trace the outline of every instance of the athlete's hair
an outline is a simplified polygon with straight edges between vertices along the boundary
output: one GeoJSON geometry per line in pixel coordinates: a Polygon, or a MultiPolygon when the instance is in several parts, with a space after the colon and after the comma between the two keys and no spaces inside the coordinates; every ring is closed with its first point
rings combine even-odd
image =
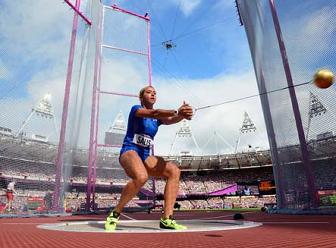
{"type": "Polygon", "coordinates": [[[144,87],[140,90],[139,95],[139,99],[142,106],[143,104],[143,98],[145,91],[148,87],[152,87],[153,89],[153,87],[149,85],[144,87]]]}

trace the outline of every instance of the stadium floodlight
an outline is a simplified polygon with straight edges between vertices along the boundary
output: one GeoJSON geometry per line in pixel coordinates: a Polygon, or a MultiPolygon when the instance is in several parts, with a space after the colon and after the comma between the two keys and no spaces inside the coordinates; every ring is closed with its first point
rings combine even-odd
{"type": "Polygon", "coordinates": [[[24,121],[23,120],[22,124],[16,134],[15,137],[17,137],[21,134],[23,130],[27,125],[35,113],[38,117],[54,120],[53,121],[53,122],[56,134],[58,134],[58,131],[53,111],[53,107],[51,101],[51,94],[47,92],[42,98],[31,110],[31,111],[24,121]]]}
{"type": "Polygon", "coordinates": [[[111,127],[110,128],[111,131],[116,131],[118,130],[123,132],[121,133],[126,133],[126,123],[125,118],[122,112],[123,111],[119,111],[119,112],[114,121],[111,127]]]}
{"type": "Polygon", "coordinates": [[[251,132],[255,132],[257,129],[253,122],[246,111],[244,113],[244,119],[241,128],[239,130],[239,134],[238,138],[236,142],[236,145],[234,153],[237,153],[237,150],[240,143],[241,135],[244,134],[251,132]]]}
{"type": "Polygon", "coordinates": [[[309,138],[309,135],[311,123],[311,121],[314,117],[321,116],[321,115],[326,113],[327,111],[327,110],[318,98],[317,95],[315,95],[311,92],[310,91],[309,104],[308,122],[306,136],[306,140],[310,139],[309,138]]]}
{"type": "Polygon", "coordinates": [[[33,108],[33,112],[34,111],[42,117],[49,118],[53,118],[54,116],[52,108],[51,99],[51,94],[47,93],[48,94],[45,94],[38,104],[33,108]]]}
{"type": "Polygon", "coordinates": [[[247,112],[244,112],[244,118],[242,126],[240,129],[240,132],[242,133],[253,132],[251,131],[255,132],[256,130],[256,128],[254,124],[249,116],[247,112]]]}
{"type": "Polygon", "coordinates": [[[324,106],[320,101],[317,96],[310,92],[310,96],[309,100],[310,104],[309,107],[309,117],[310,119],[319,115],[324,114],[328,111],[327,110],[324,106]]]}
{"type": "Polygon", "coordinates": [[[114,121],[112,125],[106,133],[105,131],[105,140],[104,144],[106,145],[110,145],[118,147],[121,147],[124,137],[126,133],[126,122],[123,114],[120,110],[114,121]]]}

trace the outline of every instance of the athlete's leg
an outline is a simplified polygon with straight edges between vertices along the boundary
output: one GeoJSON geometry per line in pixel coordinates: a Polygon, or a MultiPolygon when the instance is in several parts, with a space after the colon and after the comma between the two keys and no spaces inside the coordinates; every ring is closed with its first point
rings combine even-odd
{"type": "Polygon", "coordinates": [[[105,224],[105,231],[115,231],[116,227],[119,220],[119,216],[123,209],[126,204],[138,193],[140,189],[146,182],[148,178],[148,174],[144,166],[142,161],[137,153],[137,152],[130,150],[123,153],[120,158],[120,163],[124,169],[126,173],[131,179],[126,185],[123,190],[119,201],[117,205],[110,215],[107,218],[105,224]]]}
{"type": "Polygon", "coordinates": [[[146,182],[148,179],[148,174],[146,170],[142,161],[136,151],[130,150],[121,155],[120,159],[120,163],[124,169],[126,173],[131,179],[126,185],[123,190],[119,202],[114,210],[118,213],[121,213],[125,205],[138,193],[141,188],[146,182]]]}
{"type": "Polygon", "coordinates": [[[154,156],[149,156],[144,163],[146,168],[149,175],[155,177],[161,177],[167,179],[164,192],[164,213],[163,218],[167,218],[173,214],[173,210],[179,188],[180,170],[175,163],[171,162],[166,162],[162,157],[154,156]]]}
{"type": "Polygon", "coordinates": [[[12,210],[13,206],[12,207],[13,203],[13,193],[9,192],[6,193],[7,200],[6,209],[10,211],[12,210]]]}

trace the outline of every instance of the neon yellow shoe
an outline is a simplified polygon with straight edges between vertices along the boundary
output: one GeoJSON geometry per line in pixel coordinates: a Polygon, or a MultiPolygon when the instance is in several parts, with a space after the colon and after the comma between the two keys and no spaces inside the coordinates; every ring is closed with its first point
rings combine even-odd
{"type": "Polygon", "coordinates": [[[115,212],[112,212],[107,218],[105,224],[105,231],[111,232],[115,230],[118,222],[119,220],[119,216],[121,215],[115,212]]]}
{"type": "Polygon", "coordinates": [[[160,220],[160,228],[164,229],[181,230],[186,230],[187,228],[186,226],[175,223],[177,222],[171,217],[173,216],[169,216],[169,218],[163,218],[163,216],[160,220]]]}

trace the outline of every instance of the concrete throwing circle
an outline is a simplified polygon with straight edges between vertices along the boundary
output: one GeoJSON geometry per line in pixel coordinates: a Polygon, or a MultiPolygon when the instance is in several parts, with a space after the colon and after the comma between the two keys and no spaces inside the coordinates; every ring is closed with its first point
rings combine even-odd
{"type": "MultiPolygon", "coordinates": [[[[219,231],[239,229],[249,228],[261,226],[263,224],[249,221],[217,220],[179,220],[178,222],[183,225],[187,226],[188,230],[175,230],[159,229],[159,220],[122,220],[118,222],[117,229],[111,233],[152,233],[175,232],[194,232],[215,231],[219,231]]],[[[66,222],[62,223],[44,224],[38,226],[39,228],[58,231],[79,232],[100,232],[107,233],[104,229],[104,225],[105,221],[90,221],[66,222]]]]}

